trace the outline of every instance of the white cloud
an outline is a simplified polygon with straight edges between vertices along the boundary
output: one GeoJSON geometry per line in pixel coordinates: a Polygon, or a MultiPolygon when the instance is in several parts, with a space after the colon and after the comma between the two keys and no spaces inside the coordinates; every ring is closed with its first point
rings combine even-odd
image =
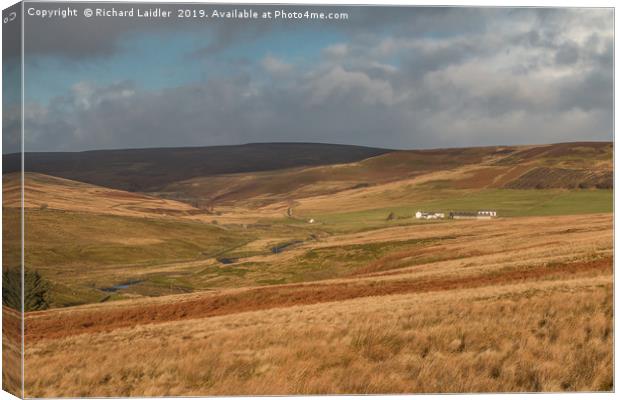
{"type": "Polygon", "coordinates": [[[289,73],[293,70],[293,65],[286,63],[279,59],[275,57],[268,55],[262,59],[261,64],[264,69],[268,72],[272,74],[277,75],[289,73]]]}
{"type": "Polygon", "coordinates": [[[329,46],[325,48],[323,52],[327,57],[340,58],[345,57],[348,53],[348,48],[347,44],[343,43],[338,43],[329,46]]]}
{"type": "Polygon", "coordinates": [[[340,66],[336,66],[324,71],[319,71],[311,77],[306,84],[309,90],[309,103],[314,104],[324,103],[332,99],[345,101],[355,99],[360,100],[367,104],[376,104],[393,105],[396,100],[391,84],[387,81],[379,79],[373,79],[363,72],[357,71],[348,71],[340,66]]]}
{"type": "Polygon", "coordinates": [[[437,18],[451,34],[433,35],[437,27],[424,19],[428,31],[420,31],[419,25],[403,24],[391,34],[352,34],[320,51],[317,59],[295,59],[295,66],[271,54],[263,57],[246,70],[191,84],[160,90],[137,88],[128,81],[105,86],[82,82],[32,115],[27,116],[32,148],[38,150],[119,147],[213,145],[266,141],[318,141],[400,148],[522,143],[539,143],[578,140],[610,140],[612,136],[612,83],[613,27],[608,13],[592,10],[557,11],[520,9],[511,13],[481,11],[476,24],[468,24],[457,13],[437,18]]]}

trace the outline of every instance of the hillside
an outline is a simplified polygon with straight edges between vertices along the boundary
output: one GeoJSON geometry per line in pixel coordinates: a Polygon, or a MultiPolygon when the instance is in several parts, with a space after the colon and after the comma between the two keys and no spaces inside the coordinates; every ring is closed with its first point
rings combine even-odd
{"type": "MultiPolygon", "coordinates": [[[[367,268],[342,278],[314,282],[246,288],[240,287],[208,292],[130,300],[30,313],[26,315],[26,366],[30,371],[27,395],[35,397],[108,396],[120,392],[123,396],[178,395],[381,393],[484,391],[520,391],[613,390],[613,263],[612,220],[609,215],[590,216],[538,217],[499,220],[495,222],[471,221],[449,226],[442,224],[396,228],[397,232],[374,237],[374,244],[397,236],[427,238],[447,236],[442,242],[411,243],[382,257],[367,268]],[[92,361],[92,368],[85,369],[82,359],[92,361]],[[162,385],[154,388],[154,378],[162,385]]],[[[322,268],[333,268],[348,259],[360,259],[362,247],[330,247],[335,252],[322,268]]],[[[230,266],[238,270],[253,269],[249,266],[230,266]]],[[[307,269],[299,263],[289,269],[307,269]]]]}
{"type": "Polygon", "coordinates": [[[514,146],[402,151],[396,151],[345,164],[298,168],[194,178],[171,183],[157,193],[165,197],[212,206],[242,203],[254,207],[285,201],[291,202],[322,195],[329,197],[336,194],[353,199],[359,196],[367,197],[377,193],[396,193],[409,186],[416,186],[416,192],[422,189],[559,189],[608,189],[613,187],[613,147],[611,143],[597,142],[583,142],[533,146],[514,146]]]}
{"type": "MultiPolygon", "coordinates": [[[[412,217],[416,210],[462,210],[495,209],[502,217],[520,217],[609,213],[612,209],[613,192],[605,189],[508,189],[483,185],[469,177],[478,171],[491,168],[509,175],[513,168],[537,168],[545,159],[536,158],[513,165],[493,166],[507,153],[501,149],[468,149],[459,151],[397,152],[343,165],[281,170],[261,173],[216,176],[205,180],[204,186],[196,186],[194,181],[176,184],[183,187],[164,195],[179,197],[189,194],[201,198],[196,189],[224,190],[230,198],[207,209],[190,205],[195,199],[186,202],[167,199],[150,194],[123,191],[36,173],[25,173],[25,194],[27,245],[26,261],[29,268],[37,270],[52,283],[51,305],[57,307],[138,296],[148,296],[226,288],[313,281],[344,276],[358,270],[375,269],[374,263],[389,254],[449,243],[458,228],[444,221],[445,229],[437,237],[424,238],[405,230],[399,231],[392,228],[411,226],[420,233],[427,224],[412,217]],[[256,183],[236,192],[235,185],[247,181],[256,183]],[[374,183],[359,184],[361,170],[366,170],[365,181],[374,183]]],[[[18,174],[4,174],[4,218],[16,217],[19,205],[18,174]]],[[[16,243],[11,249],[20,250],[16,243]]]]}
{"type": "MultiPolygon", "coordinates": [[[[152,191],[174,182],[200,176],[211,176],[221,174],[273,170],[303,166],[327,165],[352,162],[389,152],[389,150],[347,145],[300,143],[259,143],[233,146],[107,150],[76,152],[38,152],[25,154],[25,171],[36,172],[112,188],[134,191],[152,191]]],[[[4,173],[19,171],[20,159],[19,154],[3,155],[4,173]]]]}
{"type": "MultiPolygon", "coordinates": [[[[28,396],[190,395],[233,394],[369,393],[459,391],[613,390],[612,361],[613,227],[612,143],[569,143],[536,146],[489,147],[359,153],[354,160],[327,150],[328,157],[309,160],[286,154],[291,145],[266,145],[261,155],[271,154],[274,160],[238,159],[248,147],[218,148],[219,160],[201,163],[198,156],[185,164],[173,148],[161,157],[138,157],[98,154],[101,163],[65,164],[61,155],[47,167],[77,180],[35,172],[25,173],[25,272],[42,277],[46,310],[26,310],[25,329],[28,396]],[[495,209],[500,217],[487,220],[415,219],[415,210],[472,210],[495,209]],[[130,192],[140,182],[150,189],[130,192]],[[321,164],[333,156],[339,162],[321,164]]],[[[5,260],[21,258],[19,237],[13,234],[21,203],[17,172],[4,174],[4,218],[5,260]]],[[[19,359],[18,346],[4,346],[4,362],[19,359]]],[[[301,145],[298,155],[316,145],[301,145]]]]}
{"type": "MultiPolygon", "coordinates": [[[[24,207],[28,209],[51,209],[68,211],[140,217],[193,215],[201,212],[185,203],[155,197],[144,194],[112,189],[62,178],[36,173],[27,172],[24,177],[24,207]]],[[[20,184],[20,175],[16,173],[4,174],[3,191],[3,207],[18,207],[21,201],[20,184]]]]}
{"type": "MultiPolygon", "coordinates": [[[[218,203],[256,198],[259,204],[285,199],[331,193],[415,177],[432,172],[450,172],[452,176],[438,177],[432,181],[439,186],[461,188],[502,187],[518,189],[581,188],[611,188],[613,184],[612,168],[613,144],[608,142],[577,142],[534,146],[502,146],[423,150],[403,150],[397,151],[356,146],[303,143],[268,143],[226,146],[186,148],[108,150],[67,153],[26,153],[26,170],[116,189],[143,192],[160,192],[169,197],[204,203],[218,203]]],[[[4,173],[13,172],[19,169],[18,154],[4,155],[4,173]]]]}
{"type": "MultiPolygon", "coordinates": [[[[611,186],[612,166],[612,148],[610,143],[572,143],[541,146],[496,147],[391,152],[348,163],[200,177],[170,183],[159,192],[137,193],[31,172],[25,174],[25,201],[29,251],[27,263],[53,282],[53,306],[63,306],[107,299],[110,295],[102,289],[126,282],[141,282],[114,293],[114,297],[167,294],[216,288],[305,281],[337,277],[359,268],[366,268],[381,255],[419,245],[403,238],[383,236],[382,229],[420,224],[413,216],[416,210],[463,210],[494,209],[504,217],[591,214],[611,212],[613,192],[604,188],[611,186]],[[342,244],[337,238],[344,234],[354,234],[371,230],[371,240],[388,242],[360,248],[360,238],[342,244]],[[572,182],[554,173],[540,174],[541,170],[570,171],[577,180],[572,182]],[[284,254],[273,255],[273,248],[287,248],[284,254]],[[352,258],[340,258],[341,252],[359,254],[352,258]],[[224,267],[220,259],[235,267],[224,267]],[[106,233],[113,226],[114,234],[106,233]]],[[[3,187],[5,215],[9,219],[20,205],[19,174],[5,174],[3,187]]],[[[439,237],[433,240],[440,244],[445,238],[439,237]]]]}

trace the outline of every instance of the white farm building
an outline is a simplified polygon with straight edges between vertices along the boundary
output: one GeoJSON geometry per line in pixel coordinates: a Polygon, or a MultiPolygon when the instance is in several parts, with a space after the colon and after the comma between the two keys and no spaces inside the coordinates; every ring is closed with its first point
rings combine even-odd
{"type": "Polygon", "coordinates": [[[493,210],[482,210],[474,212],[449,212],[449,218],[454,219],[491,219],[497,217],[497,212],[493,210]]]}
{"type": "Polygon", "coordinates": [[[426,220],[435,219],[444,219],[445,217],[445,213],[437,212],[431,212],[417,211],[415,215],[416,219],[428,219],[426,220]]]}

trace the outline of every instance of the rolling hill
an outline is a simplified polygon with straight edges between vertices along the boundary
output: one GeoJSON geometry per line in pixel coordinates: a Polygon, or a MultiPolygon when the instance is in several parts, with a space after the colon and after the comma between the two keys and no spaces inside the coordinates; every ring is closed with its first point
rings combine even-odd
{"type": "MultiPolygon", "coordinates": [[[[194,177],[233,173],[274,170],[302,166],[328,165],[351,162],[386,153],[390,150],[357,146],[307,143],[257,143],[234,146],[195,147],[179,148],[160,148],[88,151],[80,152],[31,152],[25,154],[25,171],[30,172],[37,172],[107,187],[133,191],[152,191],[170,183],[194,177]]],[[[20,154],[15,154],[3,155],[4,173],[20,171],[20,154]]]]}
{"type": "MultiPolygon", "coordinates": [[[[400,151],[311,144],[269,144],[192,149],[157,149],[67,153],[27,154],[24,194],[25,271],[42,277],[46,309],[28,309],[24,318],[28,396],[193,395],[239,394],[344,393],[393,393],[416,392],[613,390],[613,144],[587,142],[530,146],[510,146],[400,151]],[[415,210],[474,210],[495,209],[500,217],[491,220],[415,219],[415,210]]],[[[21,245],[14,229],[20,218],[21,196],[18,173],[3,174],[4,260],[21,259],[21,245]]],[[[4,363],[20,359],[19,345],[3,347],[4,363]]],[[[18,332],[19,322],[6,306],[7,326],[18,332]]]]}
{"type": "MultiPolygon", "coordinates": [[[[24,176],[24,208],[29,209],[51,209],[75,212],[88,212],[92,213],[140,217],[192,215],[201,212],[185,203],[160,198],[139,193],[133,193],[121,190],[107,188],[77,181],[36,173],[27,172],[24,176]]],[[[3,207],[18,207],[21,201],[20,184],[20,175],[16,173],[4,174],[3,191],[3,207]]]]}
{"type": "MultiPolygon", "coordinates": [[[[273,203],[349,191],[354,195],[362,189],[410,180],[438,189],[466,189],[499,188],[522,189],[608,189],[613,187],[613,144],[609,142],[575,142],[532,146],[500,146],[423,150],[390,150],[356,146],[302,143],[266,143],[229,146],[186,148],[109,150],[68,153],[26,153],[25,170],[125,191],[150,193],[203,208],[243,202],[254,208],[273,203]]],[[[4,155],[4,172],[12,172],[19,169],[19,154],[4,155]]],[[[391,190],[387,186],[376,190],[391,190]]]]}
{"type": "Polygon", "coordinates": [[[158,194],[168,197],[192,202],[198,200],[211,205],[239,204],[239,202],[253,206],[263,206],[270,203],[285,201],[293,202],[298,200],[322,195],[329,196],[338,193],[354,201],[360,196],[367,197],[377,193],[398,192],[409,186],[430,189],[580,189],[594,188],[608,189],[613,187],[612,144],[603,142],[584,142],[533,146],[506,146],[424,150],[396,151],[345,164],[291,168],[272,171],[260,171],[193,178],[172,183],[161,189],[158,194]]]}
{"type": "MultiPolygon", "coordinates": [[[[53,306],[59,306],[98,301],[110,297],[102,288],[135,281],[141,283],[120,291],[118,295],[156,295],[218,288],[316,280],[340,276],[358,268],[366,268],[382,254],[420,245],[402,238],[372,236],[371,241],[387,242],[360,247],[359,238],[334,249],[316,250],[324,240],[330,243],[340,235],[420,224],[412,216],[419,209],[444,210],[495,209],[502,216],[544,216],[606,213],[612,211],[611,170],[611,143],[574,143],[539,146],[494,147],[389,152],[352,162],[196,177],[166,184],[160,191],[139,193],[29,171],[24,175],[28,264],[54,283],[53,306]],[[539,171],[572,171],[573,182],[554,173],[544,174],[539,171]],[[286,248],[284,255],[274,255],[273,249],[286,248]],[[341,252],[357,255],[352,258],[340,258],[341,252]]],[[[4,211],[6,219],[16,215],[20,204],[19,173],[4,174],[4,211]]],[[[105,179],[118,177],[98,168],[71,172],[105,179]]],[[[186,165],[180,162],[165,179],[184,173],[186,165]]],[[[425,244],[446,239],[438,237],[425,244]]]]}

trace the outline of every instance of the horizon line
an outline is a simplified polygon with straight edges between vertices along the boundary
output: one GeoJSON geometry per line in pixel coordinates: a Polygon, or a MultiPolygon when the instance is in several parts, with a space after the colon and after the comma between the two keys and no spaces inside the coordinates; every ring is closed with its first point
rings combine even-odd
{"type": "Polygon", "coordinates": [[[592,143],[607,143],[614,144],[614,140],[577,140],[574,141],[528,144],[496,144],[482,145],[443,147],[395,148],[381,147],[363,145],[339,143],[295,141],[271,142],[250,142],[238,144],[218,145],[199,145],[195,146],[145,147],[111,148],[67,151],[29,151],[6,153],[2,153],[3,157],[12,155],[23,154],[37,154],[52,153],[56,154],[69,153],[74,154],[78,153],[99,152],[129,151],[170,150],[197,149],[235,147],[267,145],[313,145],[336,146],[341,146],[381,150],[390,152],[405,151],[425,151],[454,149],[477,148],[504,147],[546,146],[563,144],[592,143]]]}

